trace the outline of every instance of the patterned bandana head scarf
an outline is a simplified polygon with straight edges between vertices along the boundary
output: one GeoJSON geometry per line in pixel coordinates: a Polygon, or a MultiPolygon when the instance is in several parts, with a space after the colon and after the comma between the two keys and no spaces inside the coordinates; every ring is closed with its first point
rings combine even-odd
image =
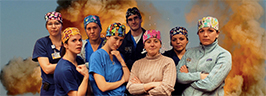
{"type": "Polygon", "coordinates": [[[158,31],[153,29],[151,30],[147,30],[143,35],[143,43],[146,43],[144,42],[150,38],[156,38],[160,40],[161,41],[160,31],[158,31]]]}
{"type": "Polygon", "coordinates": [[[208,17],[204,17],[198,21],[198,30],[205,27],[209,27],[213,28],[218,31],[219,29],[219,24],[217,19],[213,17],[207,16],[208,17]]]}
{"type": "Polygon", "coordinates": [[[132,7],[134,8],[129,8],[126,13],[126,20],[129,16],[134,15],[138,15],[140,19],[142,18],[139,11],[136,7],[132,7]]]}
{"type": "Polygon", "coordinates": [[[77,35],[81,35],[78,29],[74,27],[69,27],[67,28],[63,31],[61,35],[62,37],[62,41],[64,44],[66,40],[67,41],[71,36],[77,35]]]}
{"type": "Polygon", "coordinates": [[[101,29],[102,29],[99,17],[95,15],[90,15],[84,18],[84,27],[86,31],[86,28],[87,24],[94,22],[94,23],[98,24],[101,29]]]}
{"type": "Polygon", "coordinates": [[[125,35],[125,26],[119,23],[114,23],[112,24],[107,28],[106,37],[109,36],[117,36],[124,37],[125,35]]]}
{"type": "Polygon", "coordinates": [[[187,39],[188,37],[188,32],[186,28],[182,27],[174,27],[176,28],[172,28],[170,31],[170,41],[172,37],[177,34],[181,34],[185,36],[187,39]]]}
{"type": "Polygon", "coordinates": [[[53,11],[54,12],[47,12],[49,13],[45,14],[45,17],[44,17],[47,23],[49,20],[57,20],[62,24],[63,23],[62,19],[63,21],[61,14],[61,13],[53,11]]]}

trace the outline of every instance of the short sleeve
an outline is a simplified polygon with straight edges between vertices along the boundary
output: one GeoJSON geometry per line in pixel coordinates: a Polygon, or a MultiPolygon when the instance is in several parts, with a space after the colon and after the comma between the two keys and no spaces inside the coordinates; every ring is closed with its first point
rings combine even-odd
{"type": "Polygon", "coordinates": [[[46,46],[44,41],[41,39],[40,39],[36,41],[33,52],[32,59],[32,60],[37,62],[38,61],[37,58],[40,57],[48,57],[47,54],[47,49],[44,47],[46,46]]]}
{"type": "Polygon", "coordinates": [[[99,74],[103,76],[105,76],[104,72],[105,74],[104,70],[103,66],[104,66],[101,62],[102,58],[100,53],[98,52],[100,51],[97,51],[93,53],[92,54],[89,61],[90,61],[89,68],[89,73],[92,74],[90,73],[95,73],[99,74]]]}

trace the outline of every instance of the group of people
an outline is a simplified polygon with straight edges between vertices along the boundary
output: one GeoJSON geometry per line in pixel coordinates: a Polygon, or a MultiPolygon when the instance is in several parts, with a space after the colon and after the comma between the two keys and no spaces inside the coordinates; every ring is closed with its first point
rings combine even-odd
{"type": "Polygon", "coordinates": [[[50,12],[45,15],[46,25],[49,35],[41,38],[36,41],[33,52],[32,60],[40,63],[42,82],[40,95],[53,95],[57,96],[66,95],[107,95],[111,96],[122,95],[184,95],[192,96],[209,95],[224,95],[223,87],[225,83],[225,79],[231,69],[232,60],[229,52],[218,45],[219,28],[219,24],[216,18],[208,16],[203,18],[198,21],[198,34],[200,41],[200,46],[194,48],[186,49],[188,42],[188,30],[183,27],[175,27],[170,30],[170,40],[171,50],[160,53],[162,45],[161,32],[157,30],[146,30],[141,27],[142,19],[140,12],[136,7],[128,9],[126,13],[126,22],[130,29],[128,33],[125,32],[125,26],[119,23],[112,23],[107,29],[105,38],[101,38],[100,34],[102,30],[101,22],[99,17],[95,15],[90,15],[84,18],[84,26],[88,39],[83,41],[79,29],[70,26],[61,32],[63,24],[62,15],[58,12],[50,12]]]}

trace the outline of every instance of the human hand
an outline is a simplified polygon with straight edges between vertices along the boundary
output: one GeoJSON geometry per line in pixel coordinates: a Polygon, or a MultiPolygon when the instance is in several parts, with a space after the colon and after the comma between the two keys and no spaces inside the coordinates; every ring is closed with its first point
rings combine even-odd
{"type": "Polygon", "coordinates": [[[85,77],[85,76],[89,76],[87,67],[85,66],[87,65],[78,65],[76,68],[77,71],[85,77]]]}
{"type": "Polygon", "coordinates": [[[200,74],[200,79],[204,79],[210,74],[203,73],[200,74]]]}
{"type": "Polygon", "coordinates": [[[162,83],[163,82],[151,82],[153,86],[153,88],[160,86],[162,83]]]}
{"type": "Polygon", "coordinates": [[[184,65],[180,68],[180,72],[183,73],[188,73],[189,72],[186,65],[184,65]]]}
{"type": "Polygon", "coordinates": [[[116,50],[112,50],[114,51],[111,51],[111,54],[115,56],[118,60],[119,62],[123,62],[124,61],[121,55],[120,56],[120,52],[116,50]]]}
{"type": "Polygon", "coordinates": [[[141,84],[141,82],[135,75],[134,78],[133,77],[130,81],[134,84],[141,84]]]}

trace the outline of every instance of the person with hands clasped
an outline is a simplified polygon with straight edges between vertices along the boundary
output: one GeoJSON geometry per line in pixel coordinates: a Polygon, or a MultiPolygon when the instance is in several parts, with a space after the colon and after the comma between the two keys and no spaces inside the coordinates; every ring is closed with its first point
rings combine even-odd
{"type": "Polygon", "coordinates": [[[170,96],[172,91],[174,91],[174,87],[176,80],[176,70],[174,61],[170,58],[162,55],[159,51],[162,45],[160,31],[152,30],[148,30],[143,34],[143,39],[144,47],[147,52],[147,53],[146,57],[136,61],[133,65],[130,75],[130,77],[129,81],[127,85],[128,92],[134,95],[166,95],[170,96]]]}
{"type": "Polygon", "coordinates": [[[180,61],[177,67],[177,80],[179,83],[186,84],[190,84],[190,86],[186,88],[182,94],[182,95],[189,96],[213,95],[218,96],[224,96],[224,91],[223,87],[225,84],[225,79],[230,71],[231,70],[232,60],[231,55],[229,52],[218,45],[218,37],[220,32],[218,28],[219,28],[219,24],[217,19],[213,17],[207,16],[209,17],[203,17],[198,23],[198,30],[197,34],[198,34],[200,41],[200,46],[187,50],[185,54],[180,61]]]}
{"type": "Polygon", "coordinates": [[[128,81],[130,72],[128,68],[119,51],[117,51],[117,50],[122,43],[123,40],[125,35],[125,26],[120,24],[121,23],[113,23],[107,28],[106,37],[106,42],[104,46],[93,53],[92,54],[90,58],[89,71],[90,78],[89,78],[91,86],[93,90],[94,95],[107,95],[111,96],[124,95],[124,93],[126,89],[125,85],[122,85],[128,81]]]}
{"type": "Polygon", "coordinates": [[[88,86],[88,82],[89,76],[88,70],[84,63],[83,59],[80,57],[76,55],[81,52],[82,44],[82,40],[81,35],[78,29],[74,27],[67,27],[62,33],[62,38],[63,46],[64,46],[62,49],[61,56],[63,56],[58,62],[58,63],[54,72],[55,91],[54,96],[63,96],[67,95],[72,96],[84,96],[87,94],[87,90],[90,90],[88,86]]]}

